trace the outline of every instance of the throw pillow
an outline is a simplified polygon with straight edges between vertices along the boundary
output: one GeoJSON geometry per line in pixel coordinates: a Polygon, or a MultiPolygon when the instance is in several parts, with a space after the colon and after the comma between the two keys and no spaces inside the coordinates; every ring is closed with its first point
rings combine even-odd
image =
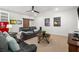
{"type": "Polygon", "coordinates": [[[21,39],[21,35],[22,31],[18,32],[16,36],[18,38],[16,39],[21,39]]]}
{"type": "Polygon", "coordinates": [[[12,37],[6,32],[2,33],[6,36],[6,39],[8,43],[9,47],[12,51],[16,51],[21,49],[20,48],[16,40],[12,37]]]}

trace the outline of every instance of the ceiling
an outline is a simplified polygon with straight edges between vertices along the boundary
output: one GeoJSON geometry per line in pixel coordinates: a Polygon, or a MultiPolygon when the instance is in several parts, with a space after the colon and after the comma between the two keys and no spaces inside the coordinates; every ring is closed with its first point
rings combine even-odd
{"type": "MultiPolygon", "coordinates": [[[[29,13],[25,11],[31,10],[32,6],[0,6],[0,9],[3,10],[7,11],[14,12],[21,14],[25,14],[29,15],[33,13],[29,13]]],[[[51,10],[55,10],[55,8],[58,8],[60,10],[65,10],[73,8],[77,7],[76,6],[72,7],[74,6],[35,6],[35,10],[39,11],[41,13],[46,12],[51,10]]]]}

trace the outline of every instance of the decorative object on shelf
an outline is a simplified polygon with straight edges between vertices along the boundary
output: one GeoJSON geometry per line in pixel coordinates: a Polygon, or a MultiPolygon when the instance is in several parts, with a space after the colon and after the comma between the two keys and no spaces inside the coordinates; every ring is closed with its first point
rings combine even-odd
{"type": "Polygon", "coordinates": [[[8,23],[7,28],[12,28],[12,26],[13,25],[9,24],[8,23]]]}
{"type": "Polygon", "coordinates": [[[16,24],[17,23],[16,20],[10,20],[10,24],[16,24]]]}
{"type": "Polygon", "coordinates": [[[8,32],[9,28],[7,28],[7,25],[10,23],[6,22],[0,22],[0,31],[4,32],[4,31],[8,32]]]}
{"type": "Polygon", "coordinates": [[[50,26],[50,18],[45,18],[45,26],[50,26]]]}
{"type": "Polygon", "coordinates": [[[53,23],[55,27],[57,27],[61,26],[61,17],[54,17],[54,19],[53,23]]]}
{"type": "Polygon", "coordinates": [[[13,25],[9,24],[5,27],[8,28],[9,28],[9,33],[11,31],[12,27],[12,26],[13,25]]]}
{"type": "Polygon", "coordinates": [[[18,20],[16,21],[18,25],[23,23],[22,22],[21,20],[20,20],[18,20]]]}
{"type": "Polygon", "coordinates": [[[4,23],[2,21],[0,24],[0,26],[1,24],[0,29],[2,29],[6,27],[4,23]]]}
{"type": "Polygon", "coordinates": [[[0,13],[1,15],[1,22],[8,22],[8,13],[2,12],[0,13]]]}

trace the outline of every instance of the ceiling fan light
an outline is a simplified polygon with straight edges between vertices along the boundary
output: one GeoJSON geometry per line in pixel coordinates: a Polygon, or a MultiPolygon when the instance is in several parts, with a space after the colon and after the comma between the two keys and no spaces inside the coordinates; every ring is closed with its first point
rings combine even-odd
{"type": "Polygon", "coordinates": [[[33,10],[32,12],[34,12],[33,10]]]}

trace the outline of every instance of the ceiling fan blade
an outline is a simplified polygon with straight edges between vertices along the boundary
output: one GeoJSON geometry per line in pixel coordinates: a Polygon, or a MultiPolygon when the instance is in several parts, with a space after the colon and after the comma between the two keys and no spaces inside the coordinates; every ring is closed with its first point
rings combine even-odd
{"type": "Polygon", "coordinates": [[[32,6],[32,10],[34,10],[34,6],[32,6]]]}
{"type": "Polygon", "coordinates": [[[34,10],[34,12],[39,13],[38,11],[34,10]]]}
{"type": "Polygon", "coordinates": [[[39,13],[39,11],[34,10],[34,6],[32,6],[32,10],[25,11],[28,12],[32,12],[39,13]]]}
{"type": "Polygon", "coordinates": [[[29,10],[25,12],[30,12],[32,10],[29,10]]]}

